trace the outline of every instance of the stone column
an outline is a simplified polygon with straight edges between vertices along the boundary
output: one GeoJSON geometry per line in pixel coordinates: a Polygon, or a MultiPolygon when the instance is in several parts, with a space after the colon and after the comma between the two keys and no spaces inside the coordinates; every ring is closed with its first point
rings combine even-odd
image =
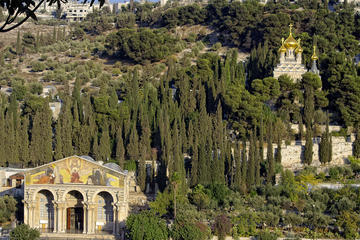
{"type": "Polygon", "coordinates": [[[30,202],[29,209],[30,209],[29,213],[29,217],[30,221],[29,222],[29,226],[33,228],[36,227],[38,227],[38,224],[36,224],[35,219],[36,213],[35,215],[35,210],[36,204],[32,202],[31,204],[30,202]]]}
{"type": "Polygon", "coordinates": [[[57,225],[58,221],[57,216],[58,218],[58,211],[57,213],[58,209],[57,202],[53,200],[52,202],[53,204],[54,209],[53,224],[53,232],[56,233],[57,231],[57,225]]]}
{"type": "Polygon", "coordinates": [[[66,204],[61,202],[58,202],[58,215],[57,213],[58,217],[58,227],[57,232],[62,233],[64,233],[66,228],[66,204]]]}
{"type": "Polygon", "coordinates": [[[83,207],[83,217],[84,215],[83,222],[83,232],[84,234],[88,233],[89,226],[88,219],[88,203],[84,201],[82,201],[83,207]]]}
{"type": "Polygon", "coordinates": [[[88,229],[87,233],[92,234],[96,233],[95,232],[96,219],[95,216],[95,209],[97,205],[93,203],[89,203],[88,206],[88,212],[87,223],[88,229]]]}
{"type": "Polygon", "coordinates": [[[118,235],[116,223],[117,223],[117,208],[116,204],[112,203],[113,209],[113,235],[118,235]]]}

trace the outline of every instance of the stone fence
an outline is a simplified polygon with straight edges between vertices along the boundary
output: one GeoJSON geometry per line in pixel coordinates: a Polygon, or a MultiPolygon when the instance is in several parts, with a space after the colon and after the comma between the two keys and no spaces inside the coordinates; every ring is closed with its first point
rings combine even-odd
{"type": "MultiPolygon", "coordinates": [[[[303,168],[303,160],[305,145],[305,141],[293,141],[290,145],[285,145],[284,141],[281,147],[282,164],[284,166],[282,167],[293,170],[297,170],[303,168]]],[[[354,136],[345,139],[344,137],[332,137],[332,160],[329,165],[332,166],[339,165],[343,165],[348,163],[348,156],[352,155],[354,136]]],[[[319,167],[321,164],[319,160],[319,148],[320,138],[313,138],[313,161],[311,166],[319,167]]],[[[277,144],[273,144],[274,154],[276,153],[277,149],[277,144]]],[[[264,158],[266,158],[267,150],[264,146],[264,158]]]]}

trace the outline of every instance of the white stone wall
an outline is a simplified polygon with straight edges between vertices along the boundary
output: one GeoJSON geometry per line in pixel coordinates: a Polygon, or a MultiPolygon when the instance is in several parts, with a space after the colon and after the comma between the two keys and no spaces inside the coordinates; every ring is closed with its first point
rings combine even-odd
{"type": "MultiPolygon", "coordinates": [[[[302,156],[304,151],[305,141],[299,142],[301,141],[293,141],[290,145],[286,145],[283,143],[281,147],[282,164],[284,168],[295,170],[303,168],[302,160],[302,156]]],[[[352,155],[352,147],[353,141],[348,141],[343,137],[332,137],[332,160],[329,165],[342,165],[347,163],[347,158],[352,155]]],[[[321,165],[319,159],[319,148],[320,138],[315,138],[313,148],[313,159],[312,166],[318,167],[321,165]]],[[[273,143],[273,149],[274,155],[277,150],[277,145],[273,143]]],[[[264,158],[266,158],[267,151],[267,147],[264,145],[264,158]]]]}

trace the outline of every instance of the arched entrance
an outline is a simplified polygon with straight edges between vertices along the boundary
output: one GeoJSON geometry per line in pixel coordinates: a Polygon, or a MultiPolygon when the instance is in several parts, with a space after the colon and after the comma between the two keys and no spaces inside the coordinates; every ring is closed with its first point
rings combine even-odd
{"type": "Polygon", "coordinates": [[[41,232],[52,232],[54,228],[54,207],[53,203],[54,197],[52,193],[48,190],[40,190],[36,195],[36,199],[37,207],[39,214],[35,216],[35,221],[39,223],[39,227],[41,232]]]}
{"type": "Polygon", "coordinates": [[[97,194],[95,200],[97,204],[96,225],[96,231],[105,231],[111,233],[112,233],[113,229],[114,218],[113,207],[113,198],[111,194],[107,192],[104,191],[97,194]]]}
{"type": "Polygon", "coordinates": [[[66,209],[66,230],[67,232],[76,233],[82,233],[84,228],[84,218],[83,201],[83,197],[81,193],[78,191],[74,190],[67,193],[65,199],[67,208],[66,209]]]}

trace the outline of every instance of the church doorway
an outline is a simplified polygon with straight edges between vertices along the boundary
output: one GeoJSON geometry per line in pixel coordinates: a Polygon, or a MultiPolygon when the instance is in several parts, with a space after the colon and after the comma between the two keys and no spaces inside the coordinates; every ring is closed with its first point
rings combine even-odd
{"type": "Polygon", "coordinates": [[[83,216],[84,216],[83,212],[83,208],[79,207],[70,207],[72,208],[67,208],[67,230],[71,232],[81,232],[82,234],[83,228],[83,216]]]}
{"type": "Polygon", "coordinates": [[[67,193],[66,198],[66,206],[67,204],[66,212],[66,228],[67,232],[72,233],[82,233],[84,228],[84,218],[83,201],[83,197],[81,193],[78,191],[74,190],[67,193]]]}

